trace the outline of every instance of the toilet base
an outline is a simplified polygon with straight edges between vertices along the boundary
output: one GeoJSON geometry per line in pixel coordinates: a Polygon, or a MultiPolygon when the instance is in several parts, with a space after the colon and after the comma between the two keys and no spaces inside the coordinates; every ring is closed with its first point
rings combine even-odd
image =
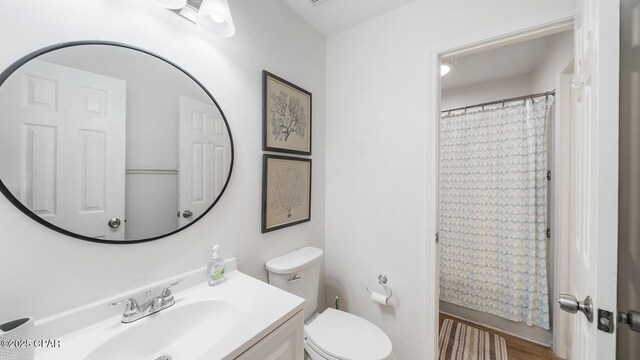
{"type": "MultiPolygon", "coordinates": [[[[314,321],[321,313],[315,313],[307,319],[306,318],[305,325],[304,348],[305,357],[304,355],[304,360],[343,360],[341,359],[330,355],[323,351],[315,344],[307,338],[306,327],[314,321]]],[[[379,360],[397,360],[392,351],[389,356],[385,358],[379,360]]],[[[371,360],[369,359],[355,359],[358,360],[371,360]]]]}
{"type": "Polygon", "coordinates": [[[310,360],[342,360],[321,352],[314,348],[314,346],[308,341],[306,337],[305,336],[304,343],[305,355],[305,359],[310,360]]]}
{"type": "MultiPolygon", "coordinates": [[[[304,360],[341,360],[341,359],[333,357],[329,355],[322,353],[322,354],[314,349],[313,345],[309,344],[305,336],[304,343],[304,353],[305,355],[304,360]]],[[[383,360],[396,360],[396,358],[392,352],[389,357],[383,360]]],[[[366,360],[365,358],[361,360],[366,360]]]]}

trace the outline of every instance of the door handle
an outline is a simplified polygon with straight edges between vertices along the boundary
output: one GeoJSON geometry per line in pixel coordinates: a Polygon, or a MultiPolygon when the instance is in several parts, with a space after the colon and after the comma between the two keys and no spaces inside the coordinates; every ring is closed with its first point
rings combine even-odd
{"type": "Polygon", "coordinates": [[[640,312],[631,310],[625,313],[618,311],[618,321],[617,323],[619,327],[620,324],[627,324],[631,330],[636,332],[640,332],[640,312]]]}
{"type": "Polygon", "coordinates": [[[184,218],[191,218],[189,217],[193,216],[193,212],[192,212],[189,210],[185,210],[182,215],[183,215],[184,218]]]}
{"type": "Polygon", "coordinates": [[[561,309],[570,313],[574,314],[578,311],[582,312],[587,318],[588,322],[593,322],[593,303],[591,297],[587,296],[584,301],[578,301],[575,296],[564,294],[560,294],[558,301],[561,309]]]}
{"type": "Polygon", "coordinates": [[[108,221],[108,226],[113,229],[117,229],[121,224],[121,220],[118,218],[113,218],[108,221]]]}

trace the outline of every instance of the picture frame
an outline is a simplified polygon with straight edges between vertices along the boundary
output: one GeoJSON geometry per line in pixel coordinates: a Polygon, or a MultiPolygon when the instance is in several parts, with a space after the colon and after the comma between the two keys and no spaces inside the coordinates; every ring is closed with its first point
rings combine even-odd
{"type": "Polygon", "coordinates": [[[311,191],[312,159],[268,154],[263,154],[262,211],[262,233],[268,232],[310,221],[311,217],[311,191]]]}
{"type": "Polygon", "coordinates": [[[312,147],[312,94],[308,91],[263,69],[263,150],[311,156],[312,147]]]}

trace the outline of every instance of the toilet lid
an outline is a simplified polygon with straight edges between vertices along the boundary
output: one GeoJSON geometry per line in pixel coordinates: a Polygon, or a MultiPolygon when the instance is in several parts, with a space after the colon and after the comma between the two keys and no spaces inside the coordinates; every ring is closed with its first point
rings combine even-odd
{"type": "Polygon", "coordinates": [[[339,310],[329,308],[304,327],[307,339],[328,355],[346,360],[381,360],[386,359],[390,356],[392,349],[391,341],[383,331],[365,319],[339,310]]]}

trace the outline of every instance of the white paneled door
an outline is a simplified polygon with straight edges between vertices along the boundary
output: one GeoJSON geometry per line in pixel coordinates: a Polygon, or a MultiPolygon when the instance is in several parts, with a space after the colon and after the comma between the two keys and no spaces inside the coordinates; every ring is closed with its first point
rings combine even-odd
{"type": "Polygon", "coordinates": [[[178,216],[180,217],[179,226],[183,227],[202,215],[215,200],[222,190],[226,181],[227,169],[229,167],[231,151],[226,133],[226,125],[221,115],[214,104],[201,102],[184,96],[180,96],[179,103],[179,129],[180,133],[179,142],[179,209],[178,216]]]}
{"type": "MultiPolygon", "coordinates": [[[[571,359],[580,360],[592,360],[615,359],[616,343],[615,332],[617,261],[618,163],[618,123],[619,13],[620,5],[619,0],[579,0],[575,24],[575,50],[574,109],[572,145],[573,149],[572,173],[573,195],[570,268],[571,272],[571,295],[582,302],[588,295],[592,301],[592,322],[581,311],[574,315],[572,328],[571,359]],[[600,315],[601,309],[612,313],[613,320],[603,319],[600,315]]],[[[588,304],[579,304],[585,311],[588,304]]]]}
{"type": "Polygon", "coordinates": [[[56,226],[96,239],[124,240],[124,226],[126,86],[124,81],[39,60],[33,60],[18,69],[8,81],[21,83],[5,87],[11,89],[21,88],[20,92],[8,92],[2,105],[6,112],[5,116],[11,119],[9,127],[2,137],[3,141],[20,150],[21,159],[12,159],[8,165],[12,174],[5,185],[33,212],[56,226]],[[111,218],[121,219],[121,227],[113,228],[108,225],[111,218]]]}

